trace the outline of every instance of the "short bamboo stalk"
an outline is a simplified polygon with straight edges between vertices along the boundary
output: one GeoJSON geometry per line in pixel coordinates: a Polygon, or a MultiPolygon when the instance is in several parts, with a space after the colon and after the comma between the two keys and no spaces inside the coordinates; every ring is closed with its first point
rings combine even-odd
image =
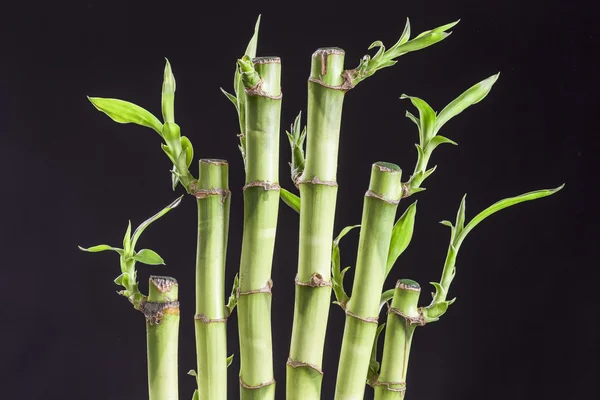
{"type": "Polygon", "coordinates": [[[375,390],[375,400],[400,400],[405,398],[406,390],[406,379],[411,345],[414,332],[416,327],[424,324],[423,316],[418,307],[418,301],[420,293],[420,287],[418,283],[407,279],[397,281],[387,321],[383,354],[380,373],[377,381],[373,383],[375,390]]]}
{"type": "Polygon", "coordinates": [[[378,162],[373,165],[369,189],[365,195],[354,283],[351,298],[344,307],[347,314],[338,371],[335,396],[335,400],[363,400],[372,347],[377,328],[381,294],[386,272],[386,266],[395,215],[402,192],[400,168],[394,164],[378,162]]]}
{"type": "Polygon", "coordinates": [[[333,238],[334,218],[336,206],[337,188],[336,178],[341,118],[345,90],[342,86],[344,82],[343,74],[345,52],[338,48],[321,48],[312,55],[311,73],[308,84],[307,139],[306,161],[304,172],[295,182],[299,188],[301,203],[298,268],[291,345],[287,366],[286,399],[291,400],[319,400],[322,380],[322,362],[327,324],[331,302],[331,245],[333,238]]]}
{"type": "Polygon", "coordinates": [[[211,159],[202,159],[199,163],[199,178],[195,186],[194,194],[197,198],[198,218],[198,229],[196,275],[196,308],[195,321],[197,365],[198,400],[227,400],[227,364],[226,331],[227,312],[225,308],[225,268],[230,206],[230,192],[228,186],[228,165],[225,160],[211,159]]]}
{"type": "Polygon", "coordinates": [[[252,63],[240,63],[246,98],[245,133],[246,180],[244,188],[244,221],[238,295],[238,319],[241,367],[239,376],[241,400],[273,400],[275,393],[275,383],[273,371],[271,320],[271,275],[279,202],[279,185],[278,181],[281,98],[280,79],[281,65],[278,57],[264,57],[252,59],[252,63]]]}
{"type": "Polygon", "coordinates": [[[146,301],[142,302],[140,309],[146,317],[148,376],[149,400],[178,400],[178,341],[179,319],[178,285],[176,280],[170,277],[150,276],[149,295],[146,301]]]}

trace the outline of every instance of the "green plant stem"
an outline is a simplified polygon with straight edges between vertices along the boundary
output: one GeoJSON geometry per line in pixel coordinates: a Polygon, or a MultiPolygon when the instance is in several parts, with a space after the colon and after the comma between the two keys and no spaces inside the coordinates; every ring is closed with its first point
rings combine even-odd
{"type": "Polygon", "coordinates": [[[341,117],[345,90],[332,88],[343,84],[344,52],[337,48],[324,48],[316,51],[312,56],[311,73],[308,85],[307,132],[307,149],[304,173],[296,182],[299,186],[301,203],[298,271],[297,280],[305,284],[296,284],[294,315],[289,358],[287,367],[286,396],[287,400],[305,400],[320,399],[322,376],[322,361],[326,330],[331,302],[331,286],[305,285],[311,282],[331,282],[331,252],[337,191],[336,177],[341,117]]]}
{"type": "Polygon", "coordinates": [[[417,282],[406,279],[397,282],[387,320],[384,347],[380,374],[377,381],[373,385],[375,389],[375,400],[397,400],[404,399],[406,391],[406,377],[413,334],[416,327],[423,324],[422,316],[418,309],[418,301],[420,293],[420,287],[417,282]]]}
{"type": "Polygon", "coordinates": [[[380,162],[373,164],[369,189],[365,195],[355,275],[352,293],[345,309],[347,313],[339,364],[335,396],[335,400],[363,400],[372,347],[375,336],[380,305],[380,299],[386,271],[386,266],[394,220],[402,190],[401,181],[401,170],[397,165],[380,162]]]}
{"type": "Polygon", "coordinates": [[[140,309],[146,317],[149,398],[151,400],[178,400],[178,343],[179,317],[178,286],[177,281],[171,277],[151,276],[148,300],[141,304],[140,309]]]}
{"type": "Polygon", "coordinates": [[[246,130],[246,184],[244,188],[244,221],[239,281],[238,304],[238,319],[241,367],[239,372],[241,400],[266,399],[274,399],[275,385],[273,370],[271,324],[271,272],[279,203],[279,190],[278,177],[281,100],[280,79],[281,66],[279,58],[254,58],[253,63],[260,80],[257,86],[246,87],[246,130]]]}
{"type": "Polygon", "coordinates": [[[230,196],[228,185],[228,164],[225,160],[203,159],[199,163],[199,178],[196,184],[195,196],[197,197],[198,219],[198,231],[196,273],[196,304],[195,327],[196,339],[198,392],[200,400],[227,400],[227,360],[226,337],[226,321],[228,316],[224,306],[225,298],[225,265],[229,222],[230,196]]]}

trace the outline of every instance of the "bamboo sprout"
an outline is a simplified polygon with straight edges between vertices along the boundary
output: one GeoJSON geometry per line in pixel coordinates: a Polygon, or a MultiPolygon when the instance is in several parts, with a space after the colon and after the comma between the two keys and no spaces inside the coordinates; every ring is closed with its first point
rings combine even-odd
{"type": "Polygon", "coordinates": [[[278,167],[279,161],[279,138],[281,103],[280,76],[281,65],[278,57],[263,57],[252,60],[246,56],[238,62],[245,90],[245,153],[246,179],[244,189],[244,220],[238,296],[238,319],[241,367],[239,376],[241,400],[266,399],[274,399],[275,383],[273,372],[271,325],[271,273],[279,203],[278,167]]]}
{"type": "Polygon", "coordinates": [[[198,395],[200,400],[227,400],[227,373],[226,322],[229,314],[224,304],[224,283],[226,254],[229,222],[230,196],[228,185],[228,164],[225,160],[203,159],[199,163],[199,179],[196,185],[195,195],[197,199],[198,217],[198,229],[196,275],[196,303],[195,326],[196,338],[198,395]]]}
{"type": "Polygon", "coordinates": [[[372,348],[378,325],[378,318],[380,307],[380,298],[385,277],[387,260],[395,215],[402,192],[400,168],[394,164],[380,162],[373,165],[369,189],[365,195],[354,283],[350,300],[343,306],[347,314],[339,363],[335,396],[335,400],[356,400],[363,399],[372,348]]]}
{"type": "Polygon", "coordinates": [[[388,312],[388,318],[386,326],[385,341],[381,366],[381,371],[377,380],[371,384],[375,389],[375,400],[403,400],[406,392],[406,377],[413,334],[416,327],[424,323],[422,314],[418,308],[418,301],[420,293],[420,287],[418,283],[411,280],[406,279],[397,281],[392,302],[388,312]]]}
{"type": "Polygon", "coordinates": [[[149,298],[141,304],[141,310],[146,318],[147,344],[149,400],[178,400],[178,342],[179,320],[178,283],[173,277],[150,276],[149,298]]]}

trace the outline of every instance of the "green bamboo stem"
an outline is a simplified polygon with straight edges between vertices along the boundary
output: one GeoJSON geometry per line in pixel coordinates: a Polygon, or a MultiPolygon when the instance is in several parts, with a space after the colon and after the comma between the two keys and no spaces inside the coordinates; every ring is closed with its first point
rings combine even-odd
{"type": "Polygon", "coordinates": [[[400,168],[394,164],[378,162],[373,165],[369,189],[365,195],[355,275],[351,297],[345,306],[346,320],[339,364],[335,396],[335,400],[356,400],[363,399],[372,348],[377,326],[381,294],[386,272],[386,266],[395,215],[402,192],[400,168]]]}
{"type": "Polygon", "coordinates": [[[245,88],[246,103],[245,128],[246,179],[244,189],[244,221],[239,280],[238,303],[238,319],[241,367],[239,376],[241,400],[274,399],[275,385],[273,370],[271,324],[271,272],[277,221],[279,201],[278,169],[279,163],[279,139],[281,104],[280,76],[281,68],[280,59],[275,57],[254,58],[251,64],[242,59],[240,67],[245,88]]]}
{"type": "Polygon", "coordinates": [[[197,199],[198,217],[198,231],[196,273],[196,307],[195,324],[197,363],[197,379],[199,400],[227,400],[227,365],[226,328],[227,312],[225,308],[225,264],[229,222],[230,196],[228,184],[228,165],[225,160],[203,159],[199,163],[199,177],[194,193],[197,199]]]}
{"type": "Polygon", "coordinates": [[[307,147],[304,173],[296,181],[300,191],[301,206],[298,268],[292,333],[289,357],[287,365],[286,396],[287,400],[303,400],[320,399],[323,350],[331,300],[331,252],[337,191],[336,177],[341,117],[345,90],[339,87],[344,84],[344,51],[337,48],[321,48],[312,55],[311,72],[308,85],[307,134],[307,147]]]}
{"type": "Polygon", "coordinates": [[[415,328],[423,324],[423,317],[418,308],[418,301],[420,293],[420,287],[418,283],[412,280],[404,279],[397,282],[387,320],[384,347],[380,374],[377,381],[373,383],[375,390],[375,400],[400,400],[405,398],[406,388],[406,380],[411,344],[415,328]]]}
{"type": "Polygon", "coordinates": [[[178,400],[178,343],[179,317],[178,286],[177,281],[170,277],[150,276],[149,295],[146,301],[142,302],[140,309],[144,314],[146,318],[147,344],[148,376],[149,400],[178,400]]]}

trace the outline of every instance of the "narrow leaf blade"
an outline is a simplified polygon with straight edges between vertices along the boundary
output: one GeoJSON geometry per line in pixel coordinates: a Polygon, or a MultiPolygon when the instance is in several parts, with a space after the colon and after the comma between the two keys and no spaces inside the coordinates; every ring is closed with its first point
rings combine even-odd
{"type": "Polygon", "coordinates": [[[290,192],[283,188],[281,188],[280,191],[280,196],[284,203],[287,205],[299,214],[300,212],[300,206],[301,202],[300,197],[290,192]]]}
{"type": "Polygon", "coordinates": [[[386,276],[389,273],[399,256],[403,253],[410,243],[413,234],[415,221],[417,200],[410,205],[396,223],[392,231],[392,235],[388,255],[386,266],[386,276]]]}
{"type": "Polygon", "coordinates": [[[113,121],[124,124],[129,123],[133,123],[142,126],[154,129],[158,134],[162,136],[162,123],[155,116],[145,109],[130,102],[111,98],[88,97],[88,99],[98,110],[103,112],[110,117],[113,121]]]}
{"type": "Polygon", "coordinates": [[[166,265],[162,257],[154,251],[149,249],[143,249],[133,256],[133,259],[138,262],[148,265],[166,265]]]}
{"type": "Polygon", "coordinates": [[[183,196],[181,196],[175,200],[170,204],[153,216],[142,223],[138,227],[134,232],[132,238],[132,248],[134,248],[137,241],[142,233],[148,226],[171,210],[178,206],[182,200],[183,196]]]}

